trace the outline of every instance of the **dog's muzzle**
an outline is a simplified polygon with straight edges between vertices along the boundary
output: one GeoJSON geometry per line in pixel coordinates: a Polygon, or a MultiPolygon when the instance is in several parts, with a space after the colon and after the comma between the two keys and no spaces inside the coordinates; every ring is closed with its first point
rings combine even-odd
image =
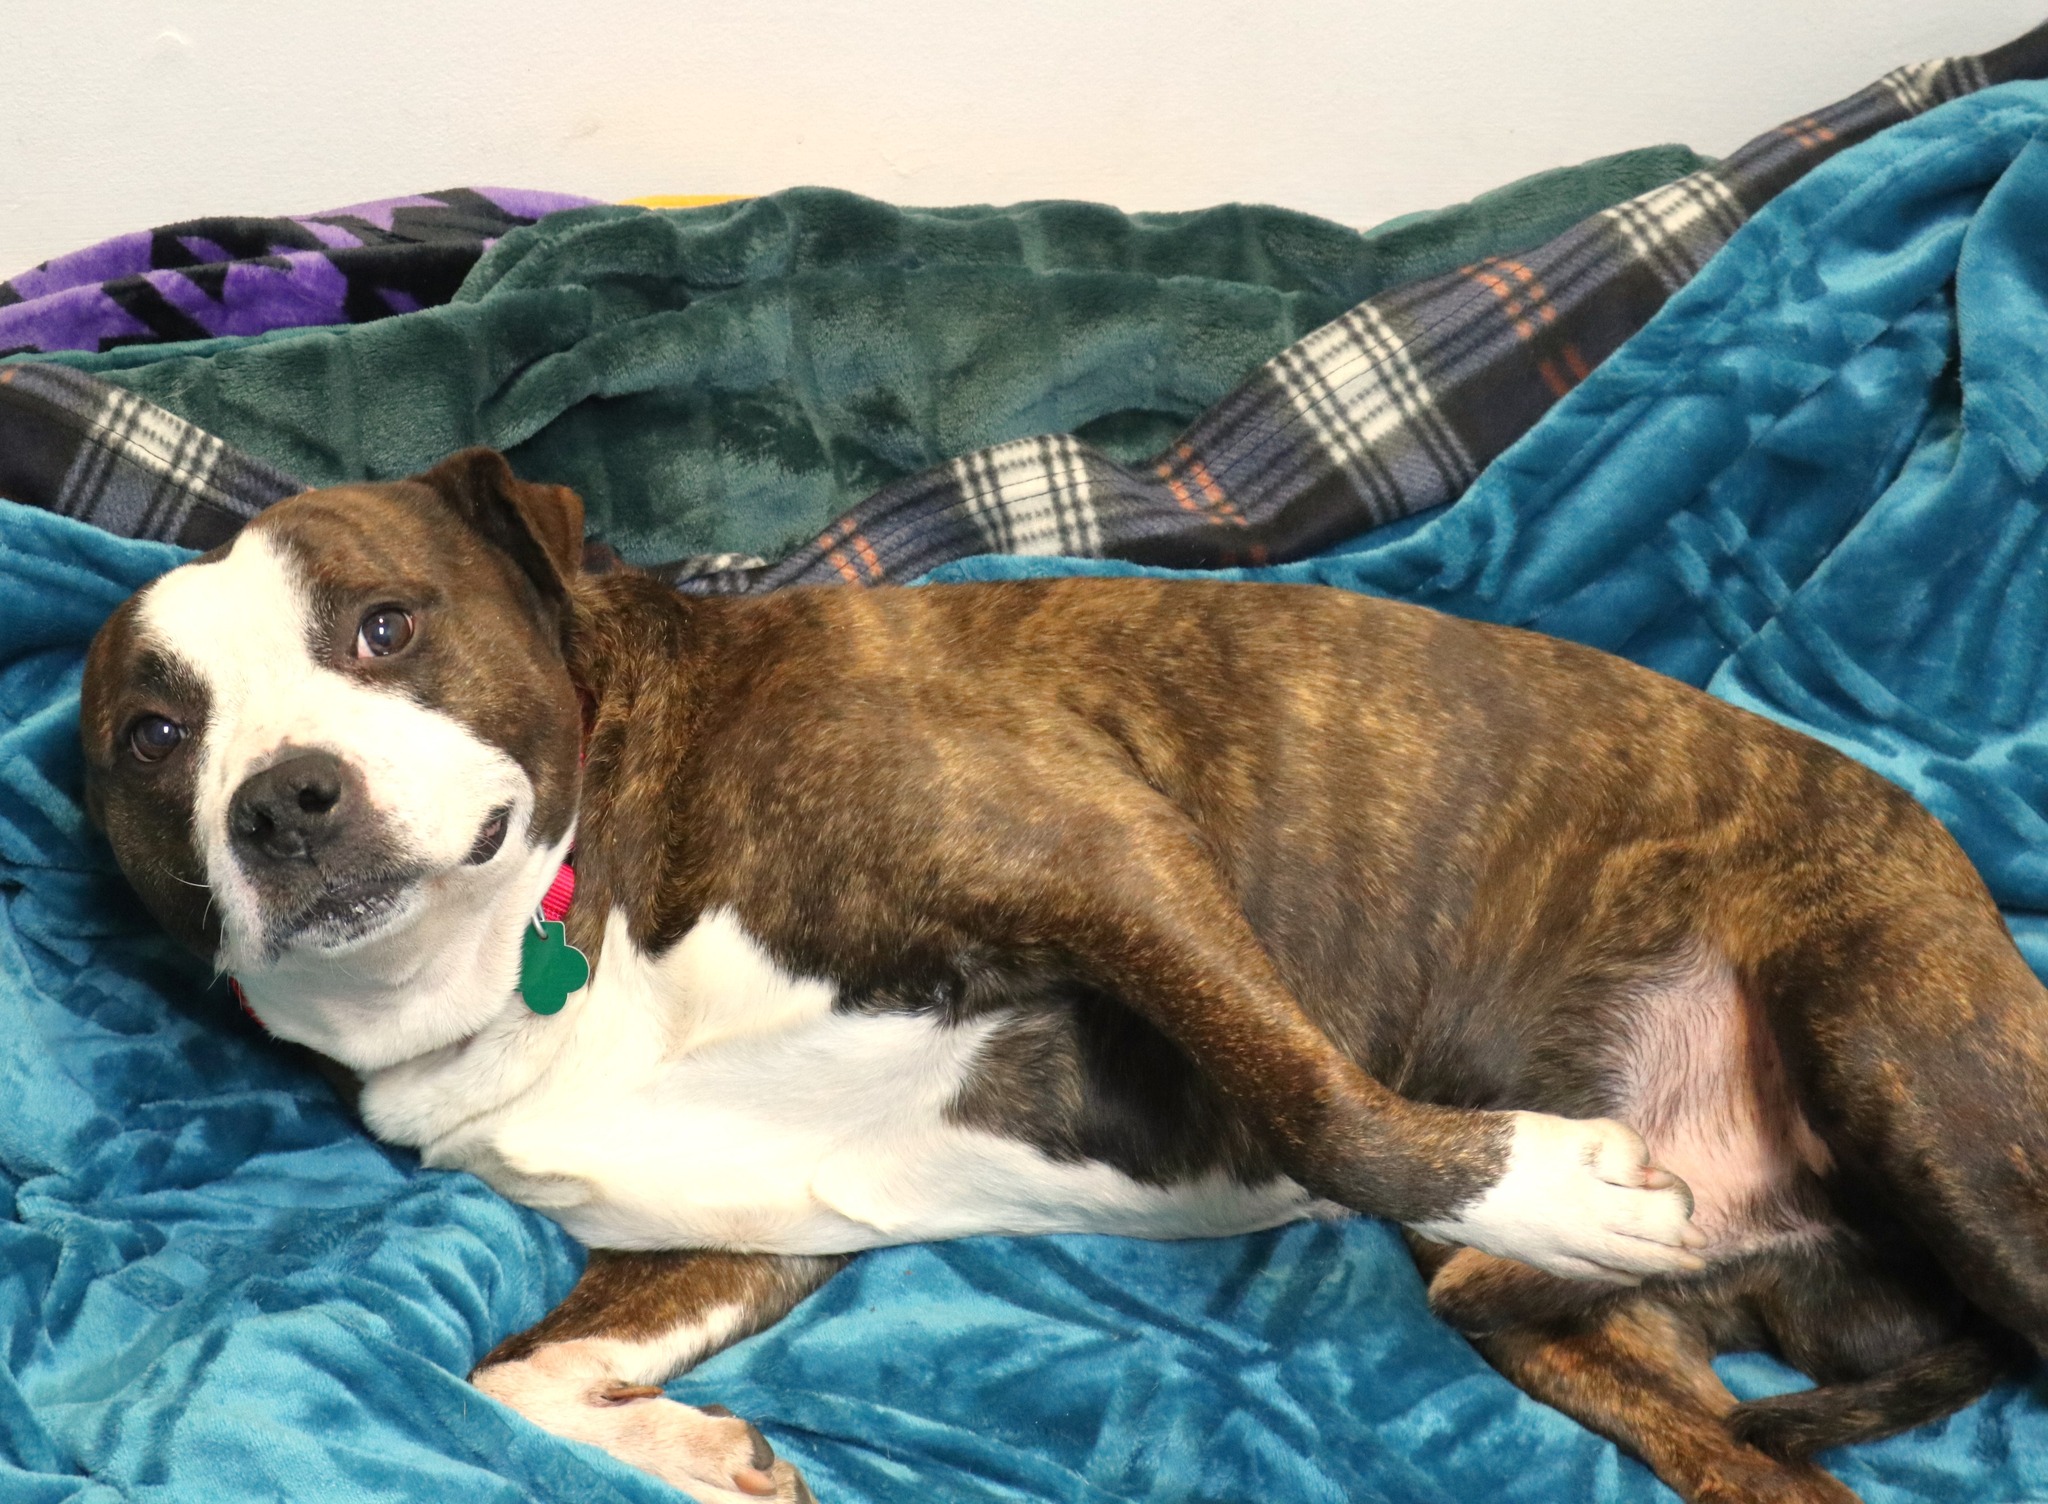
{"type": "Polygon", "coordinates": [[[342,945],[377,928],[401,903],[423,874],[419,865],[396,850],[386,823],[367,798],[361,775],[352,764],[327,751],[296,751],[246,779],[230,801],[227,818],[230,849],[258,898],[265,941],[273,952],[300,942],[326,946],[342,945]]]}

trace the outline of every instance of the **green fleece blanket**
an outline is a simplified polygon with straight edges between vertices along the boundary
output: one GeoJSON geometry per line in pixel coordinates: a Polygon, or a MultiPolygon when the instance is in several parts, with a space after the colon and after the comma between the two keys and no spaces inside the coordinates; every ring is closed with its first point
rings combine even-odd
{"type": "Polygon", "coordinates": [[[636,562],[721,551],[778,555],[884,484],[965,451],[1036,432],[1074,432],[1122,460],[1152,454],[1273,354],[1370,295],[1480,259],[1536,246],[1593,213],[1703,165],[1686,147],[1653,147],[1536,176],[1462,205],[1361,233],[1311,216],[1263,206],[1137,216],[1083,203],[915,211],[818,188],[683,212],[604,207],[562,213],[508,236],[478,264],[453,304],[380,323],[61,357],[162,405],[311,484],[406,475],[474,442],[507,450],[523,473],[575,486],[587,500],[593,531],[636,562]]]}

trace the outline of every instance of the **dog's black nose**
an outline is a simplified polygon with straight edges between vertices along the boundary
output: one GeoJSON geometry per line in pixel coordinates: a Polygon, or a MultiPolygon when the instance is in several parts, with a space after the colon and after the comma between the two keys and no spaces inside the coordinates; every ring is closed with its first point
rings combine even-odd
{"type": "Polygon", "coordinates": [[[345,824],[349,809],[345,769],[338,757],[324,751],[299,752],[247,779],[232,797],[229,810],[230,840],[239,855],[276,861],[311,860],[345,824]]]}

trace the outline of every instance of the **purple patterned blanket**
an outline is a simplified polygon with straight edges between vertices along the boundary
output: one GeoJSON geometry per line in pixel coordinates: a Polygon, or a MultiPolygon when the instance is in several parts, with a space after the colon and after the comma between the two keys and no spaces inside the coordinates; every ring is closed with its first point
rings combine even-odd
{"type": "Polygon", "coordinates": [[[556,211],[595,202],[575,195],[496,188],[459,188],[290,217],[214,216],[122,235],[44,263],[0,285],[0,355],[80,350],[261,333],[274,329],[363,322],[448,302],[486,247],[505,232],[556,211]]]}

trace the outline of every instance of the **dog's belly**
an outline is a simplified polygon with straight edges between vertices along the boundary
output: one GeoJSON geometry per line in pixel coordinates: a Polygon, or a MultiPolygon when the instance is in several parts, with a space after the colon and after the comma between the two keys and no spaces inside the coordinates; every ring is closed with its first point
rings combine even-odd
{"type": "Polygon", "coordinates": [[[1808,1240],[1829,1234],[1829,1218],[1814,1189],[1833,1159],[1796,1102],[1775,1037],[1725,961],[1704,950],[1684,959],[1656,984],[1645,988],[1627,1004],[1619,1045],[1603,1064],[1611,1074],[1614,1113],[1641,1133],[1657,1163],[1686,1180],[1695,1197],[1695,1223],[1708,1238],[1709,1257],[1733,1258],[1791,1240],[1808,1240]]]}
{"type": "Polygon", "coordinates": [[[791,1253],[825,1253],[986,1233],[1096,1232],[1167,1238],[1242,1233],[1310,1215],[1341,1214],[1283,1178],[1250,1187],[1222,1173],[1165,1186],[1144,1184],[1099,1161],[1062,1162],[1015,1138],[954,1122],[949,1114],[998,1020],[951,1025],[923,1015],[835,1012],[829,986],[783,975],[728,915],[711,915],[662,958],[640,956],[616,924],[591,987],[558,1021],[576,1029],[533,1088],[423,1145],[428,1163],[471,1169],[505,1195],[549,1214],[586,1245],[617,1248],[705,1247],[791,1253]]]}

